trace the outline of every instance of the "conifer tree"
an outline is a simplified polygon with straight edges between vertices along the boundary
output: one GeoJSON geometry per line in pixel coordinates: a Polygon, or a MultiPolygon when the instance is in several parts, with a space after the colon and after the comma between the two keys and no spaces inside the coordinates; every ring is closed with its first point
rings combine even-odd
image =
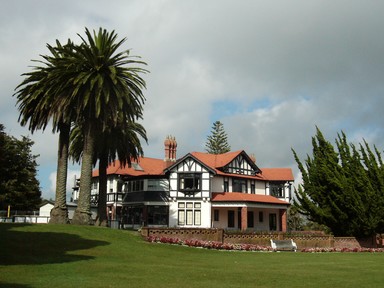
{"type": "Polygon", "coordinates": [[[328,226],[335,236],[349,236],[364,237],[383,232],[384,212],[384,172],[380,153],[375,149],[373,153],[367,143],[361,144],[357,147],[352,144],[348,144],[346,136],[343,132],[336,139],[336,150],[324,137],[317,127],[317,135],[312,138],[313,152],[312,158],[308,155],[304,165],[299,159],[295,151],[293,150],[294,156],[303,177],[303,184],[299,186],[296,192],[297,197],[294,201],[294,205],[298,208],[300,213],[306,215],[311,221],[328,226]]]}
{"type": "Polygon", "coordinates": [[[211,154],[222,154],[230,151],[230,147],[227,140],[227,135],[224,129],[224,128],[223,124],[219,121],[217,121],[213,123],[212,131],[211,132],[212,134],[207,137],[206,147],[206,151],[211,154]]]}
{"type": "Polygon", "coordinates": [[[39,186],[39,182],[37,179],[37,166],[36,159],[38,156],[31,154],[31,147],[34,143],[27,137],[23,137],[19,140],[12,136],[8,135],[4,132],[4,126],[0,124],[0,180],[0,210],[6,210],[9,204],[12,210],[18,210],[31,211],[37,209],[39,204],[41,203],[41,192],[39,186]]]}

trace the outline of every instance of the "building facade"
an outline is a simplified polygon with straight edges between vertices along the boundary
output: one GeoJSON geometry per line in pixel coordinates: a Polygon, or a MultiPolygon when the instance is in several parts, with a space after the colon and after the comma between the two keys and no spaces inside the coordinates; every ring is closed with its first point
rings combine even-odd
{"type": "MultiPolygon", "coordinates": [[[[291,198],[291,188],[294,178],[290,168],[260,168],[256,165],[254,157],[250,156],[244,151],[236,151],[218,155],[199,152],[190,153],[176,160],[176,150],[177,144],[174,138],[169,137],[164,141],[165,158],[161,159],[143,157],[129,166],[121,167],[118,159],[107,168],[108,182],[107,208],[110,219],[120,221],[124,227],[135,228],[144,226],[167,227],[182,227],[219,228],[239,230],[266,231],[286,231],[287,213],[291,198]]],[[[93,173],[92,196],[93,202],[97,204],[98,186],[98,172],[96,169],[93,173]]],[[[74,189],[73,197],[76,202],[78,194],[78,189],[74,189]]]]}

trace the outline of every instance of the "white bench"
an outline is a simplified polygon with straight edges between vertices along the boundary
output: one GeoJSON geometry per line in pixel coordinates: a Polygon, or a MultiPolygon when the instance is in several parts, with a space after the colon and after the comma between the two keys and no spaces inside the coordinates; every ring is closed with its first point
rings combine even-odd
{"type": "Polygon", "coordinates": [[[274,252],[275,251],[292,251],[296,252],[297,248],[297,246],[295,242],[292,239],[288,240],[277,240],[271,239],[271,246],[274,252]]]}

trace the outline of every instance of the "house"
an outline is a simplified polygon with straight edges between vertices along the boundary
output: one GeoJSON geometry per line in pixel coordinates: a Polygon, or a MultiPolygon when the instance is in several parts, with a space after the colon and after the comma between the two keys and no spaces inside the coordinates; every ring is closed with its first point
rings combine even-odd
{"type": "MultiPolygon", "coordinates": [[[[176,152],[177,144],[175,138],[167,137],[164,143],[165,159],[159,159],[143,157],[129,166],[122,167],[117,159],[107,169],[108,181],[107,208],[110,219],[120,221],[126,227],[154,226],[159,227],[189,227],[233,229],[263,231],[287,231],[287,209],[290,205],[291,195],[291,187],[294,180],[291,168],[259,168],[256,164],[255,158],[240,150],[217,155],[199,152],[191,152],[176,160],[176,152]]],[[[94,203],[97,203],[99,170],[94,170],[91,196],[94,203]]],[[[79,190],[75,188],[73,197],[76,202],[79,190]]]]}
{"type": "Polygon", "coordinates": [[[46,217],[50,217],[50,212],[51,210],[54,206],[54,202],[49,200],[43,200],[39,208],[39,216],[46,217]]]}
{"type": "MultiPolygon", "coordinates": [[[[41,219],[45,218],[43,223],[48,223],[50,218],[50,213],[54,206],[54,201],[48,200],[44,200],[40,206],[39,211],[39,215],[40,219],[41,219]]],[[[76,207],[77,209],[77,203],[71,202],[67,202],[66,205],[67,205],[68,213],[68,219],[72,220],[76,207]]],[[[93,204],[91,206],[91,213],[92,213],[91,217],[92,219],[96,219],[97,215],[97,206],[93,204]]]]}

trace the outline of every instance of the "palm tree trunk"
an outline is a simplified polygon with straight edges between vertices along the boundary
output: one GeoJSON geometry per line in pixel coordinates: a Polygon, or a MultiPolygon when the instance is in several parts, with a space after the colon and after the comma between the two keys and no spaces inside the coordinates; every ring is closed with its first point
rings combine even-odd
{"type": "Polygon", "coordinates": [[[59,126],[59,135],[57,168],[56,183],[56,187],[55,204],[53,209],[51,210],[49,223],[64,224],[68,224],[68,210],[66,204],[66,184],[67,180],[68,158],[69,137],[70,131],[70,124],[61,123],[59,126]]]}
{"type": "Polygon", "coordinates": [[[102,153],[100,158],[99,161],[99,188],[98,209],[98,216],[96,221],[96,225],[101,226],[107,226],[107,211],[106,213],[107,205],[106,206],[107,198],[107,174],[108,158],[107,154],[102,153]]]}
{"type": "Polygon", "coordinates": [[[86,123],[84,126],[84,142],[82,159],[81,168],[80,183],[78,205],[76,209],[71,223],[79,225],[88,225],[92,224],[90,199],[91,197],[91,188],[92,174],[93,160],[94,140],[92,123],[86,123]]]}

